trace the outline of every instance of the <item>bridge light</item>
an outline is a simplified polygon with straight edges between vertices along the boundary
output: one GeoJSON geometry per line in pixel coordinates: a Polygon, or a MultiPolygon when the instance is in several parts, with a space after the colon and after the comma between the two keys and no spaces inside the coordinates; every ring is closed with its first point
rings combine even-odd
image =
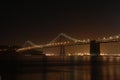
{"type": "Polygon", "coordinates": [[[64,44],[68,43],[66,42],[65,40],[64,44]]]}
{"type": "Polygon", "coordinates": [[[51,46],[52,44],[53,43],[49,43],[48,46],[51,46]]]}
{"type": "Polygon", "coordinates": [[[78,40],[73,41],[76,43],[77,41],[78,40]]]}
{"type": "Polygon", "coordinates": [[[73,41],[76,43],[79,41],[77,40],[73,41]]]}
{"type": "Polygon", "coordinates": [[[105,36],[104,38],[103,36],[103,40],[106,40],[105,36]]]}
{"type": "Polygon", "coordinates": [[[78,42],[81,42],[81,40],[78,40],[78,42]]]}
{"type": "Polygon", "coordinates": [[[58,45],[60,45],[59,41],[57,44],[58,45]]]}
{"type": "Polygon", "coordinates": [[[63,42],[60,42],[60,46],[62,43],[63,42]]]}
{"type": "Polygon", "coordinates": [[[45,45],[47,46],[51,45],[49,44],[45,45]]]}
{"type": "Polygon", "coordinates": [[[28,49],[31,49],[31,47],[28,47],[28,49]]]}
{"type": "Polygon", "coordinates": [[[90,42],[90,39],[87,39],[87,42],[90,42]]]}
{"type": "Polygon", "coordinates": [[[86,40],[83,40],[83,42],[86,42],[86,40]]]}
{"type": "Polygon", "coordinates": [[[57,45],[57,43],[54,43],[54,45],[57,45]]]}
{"type": "Polygon", "coordinates": [[[114,38],[110,36],[109,39],[113,39],[114,38]]]}
{"type": "Polygon", "coordinates": [[[55,43],[55,45],[58,45],[58,43],[55,43]]]}
{"type": "Polygon", "coordinates": [[[68,56],[71,56],[71,54],[68,54],[68,56]]]}
{"type": "Polygon", "coordinates": [[[119,38],[119,36],[116,36],[116,38],[119,38]]]}
{"type": "Polygon", "coordinates": [[[59,41],[57,44],[60,45],[59,41]]]}

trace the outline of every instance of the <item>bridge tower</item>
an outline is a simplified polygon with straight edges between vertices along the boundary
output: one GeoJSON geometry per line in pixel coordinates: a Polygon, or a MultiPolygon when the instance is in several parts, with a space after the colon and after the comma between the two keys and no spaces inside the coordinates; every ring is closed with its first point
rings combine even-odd
{"type": "Polygon", "coordinates": [[[100,43],[95,41],[96,40],[92,40],[91,42],[90,40],[90,55],[95,56],[101,55],[100,54],[100,43]]]}
{"type": "Polygon", "coordinates": [[[64,56],[65,54],[65,48],[62,44],[60,47],[60,55],[64,56]]]}

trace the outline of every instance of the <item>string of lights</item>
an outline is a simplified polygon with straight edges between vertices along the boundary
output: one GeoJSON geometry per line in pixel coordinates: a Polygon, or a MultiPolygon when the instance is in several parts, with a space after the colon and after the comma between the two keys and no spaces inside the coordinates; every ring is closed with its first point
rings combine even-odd
{"type": "MultiPolygon", "coordinates": [[[[24,51],[28,50],[41,48],[52,47],[64,45],[65,46],[72,45],[76,45],[80,44],[78,45],[85,44],[90,44],[91,39],[90,41],[90,39],[84,40],[82,40],[76,39],[63,33],[60,33],[58,36],[48,43],[47,44],[39,45],[36,44],[30,41],[26,41],[23,48],[20,48],[16,50],[17,52],[24,51]],[[56,40],[61,36],[62,36],[69,40],[73,41],[72,42],[68,41],[65,41],[61,42],[63,41],[59,42],[56,42],[56,40]],[[26,47],[25,44],[26,46],[27,44],[31,45],[26,47]]],[[[120,42],[120,34],[118,35],[106,37],[104,37],[100,39],[95,40],[98,42],[102,42],[100,43],[105,42],[111,42],[115,41],[116,42],[120,42]]]]}

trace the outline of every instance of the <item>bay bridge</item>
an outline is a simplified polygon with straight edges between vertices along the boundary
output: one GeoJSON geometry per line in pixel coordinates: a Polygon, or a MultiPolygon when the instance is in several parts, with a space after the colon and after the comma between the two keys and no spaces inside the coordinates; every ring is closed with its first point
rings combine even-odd
{"type": "Polygon", "coordinates": [[[70,46],[81,45],[86,45],[86,44],[90,45],[90,54],[88,55],[100,55],[101,51],[100,53],[100,44],[103,43],[107,43],[120,42],[120,34],[113,36],[105,37],[94,40],[86,39],[88,40],[80,40],[67,35],[63,33],[60,33],[59,35],[49,42],[50,43],[38,45],[30,41],[26,41],[22,48],[19,48],[15,51],[20,52],[22,52],[30,50],[39,49],[50,48],[55,47],[59,47],[60,49],[60,55],[65,55],[66,54],[65,49],[66,46],[70,46]],[[62,41],[61,37],[65,39],[67,40],[62,41]]]}

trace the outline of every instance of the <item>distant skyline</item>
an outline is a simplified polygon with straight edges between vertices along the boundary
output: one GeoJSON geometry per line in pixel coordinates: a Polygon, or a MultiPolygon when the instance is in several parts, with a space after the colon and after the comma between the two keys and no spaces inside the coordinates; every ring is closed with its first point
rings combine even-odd
{"type": "Polygon", "coordinates": [[[69,35],[78,39],[88,39],[86,38],[94,39],[100,37],[107,37],[107,36],[120,34],[120,8],[119,1],[109,0],[95,0],[75,1],[68,0],[60,1],[47,1],[41,2],[29,1],[24,0],[22,3],[22,1],[20,2],[16,1],[16,2],[9,1],[4,3],[0,3],[0,35],[1,37],[0,44],[4,44],[8,45],[11,44],[15,45],[13,44],[23,45],[26,40],[30,40],[36,43],[37,44],[47,43],[48,42],[55,38],[59,33],[65,33],[69,35]]]}

